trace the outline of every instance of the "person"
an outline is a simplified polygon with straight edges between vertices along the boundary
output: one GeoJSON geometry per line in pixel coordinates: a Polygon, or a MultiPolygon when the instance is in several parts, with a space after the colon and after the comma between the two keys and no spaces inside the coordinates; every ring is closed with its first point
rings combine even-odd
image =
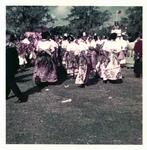
{"type": "Polygon", "coordinates": [[[77,75],[78,67],[78,56],[77,58],[78,52],[78,43],[74,41],[74,38],[71,34],[68,38],[69,40],[69,44],[67,46],[66,51],[63,58],[64,62],[64,65],[67,71],[68,76],[73,77],[73,78],[77,75]]]}
{"type": "Polygon", "coordinates": [[[93,72],[96,72],[97,56],[96,47],[96,42],[94,38],[95,37],[89,36],[87,42],[88,47],[90,55],[91,55],[91,60],[92,68],[93,72]]]}
{"type": "Polygon", "coordinates": [[[121,47],[121,53],[120,51],[118,58],[119,56],[120,64],[122,68],[126,66],[126,55],[128,43],[125,39],[124,41],[124,37],[121,35],[120,35],[116,38],[117,44],[118,42],[121,47]]]}
{"type": "Polygon", "coordinates": [[[57,82],[58,78],[57,80],[57,72],[55,62],[53,60],[54,53],[55,51],[54,46],[53,46],[51,41],[48,40],[49,34],[48,32],[43,32],[42,35],[42,40],[39,41],[36,49],[37,53],[37,59],[36,57],[35,65],[33,73],[33,80],[36,84],[40,86],[41,85],[43,84],[41,83],[53,83],[57,82]]]}
{"type": "Polygon", "coordinates": [[[139,78],[140,76],[141,78],[142,72],[142,38],[141,34],[139,34],[136,40],[134,48],[134,58],[135,62],[134,65],[134,69],[135,77],[139,78]]]}
{"type": "MultiPolygon", "coordinates": [[[[130,40],[129,38],[127,37],[128,38],[128,45],[127,45],[127,54],[126,54],[126,61],[127,63],[126,63],[126,66],[129,69],[129,68],[134,68],[134,63],[135,61],[134,61],[134,46],[136,41],[134,41],[133,39],[130,40]]],[[[136,40],[136,39],[135,39],[136,40]]]]}
{"type": "Polygon", "coordinates": [[[79,86],[80,88],[84,88],[86,84],[87,86],[88,84],[88,82],[90,73],[92,66],[91,59],[91,55],[89,55],[88,50],[89,50],[88,46],[86,42],[87,36],[86,38],[85,33],[80,40],[79,38],[79,48],[78,48],[80,52],[79,53],[79,62],[78,60],[79,64],[78,73],[76,78],[75,80],[75,84],[79,86]]]}
{"type": "Polygon", "coordinates": [[[65,33],[61,42],[61,47],[60,56],[61,62],[65,67],[66,65],[66,59],[65,54],[67,50],[67,46],[69,45],[68,37],[70,36],[67,36],[67,33],[65,33]]]}
{"type": "Polygon", "coordinates": [[[98,72],[99,72],[100,77],[102,78],[104,83],[105,83],[109,80],[110,81],[116,81],[120,80],[121,82],[122,78],[122,74],[121,71],[120,62],[119,64],[120,60],[118,58],[120,51],[121,53],[121,48],[120,44],[116,41],[117,34],[116,33],[112,33],[110,36],[110,40],[107,41],[104,45],[102,49],[103,50],[101,56],[102,54],[101,58],[98,63],[96,67],[98,72]]]}
{"type": "Polygon", "coordinates": [[[17,103],[26,102],[27,100],[27,96],[23,94],[22,93],[19,88],[17,84],[16,85],[15,75],[17,72],[18,66],[19,68],[19,63],[18,54],[14,43],[15,39],[14,35],[11,33],[7,32],[6,39],[7,40],[6,43],[6,99],[7,99],[9,95],[11,90],[12,90],[16,97],[17,95],[18,99],[16,102],[17,103]]]}
{"type": "Polygon", "coordinates": [[[28,46],[30,43],[30,42],[26,36],[24,35],[22,35],[21,39],[22,37],[22,39],[17,46],[17,49],[19,61],[19,66],[21,71],[24,71],[26,66],[28,62],[27,61],[27,52],[28,46]]]}

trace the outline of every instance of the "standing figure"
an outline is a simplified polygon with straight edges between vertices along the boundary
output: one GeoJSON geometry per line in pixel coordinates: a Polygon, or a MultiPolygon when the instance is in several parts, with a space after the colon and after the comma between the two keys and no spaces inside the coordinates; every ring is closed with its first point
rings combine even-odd
{"type": "Polygon", "coordinates": [[[103,58],[102,56],[99,63],[98,61],[97,68],[98,72],[100,72],[100,77],[104,80],[102,81],[107,82],[107,80],[113,80],[113,81],[115,80],[122,79],[122,77],[120,63],[119,64],[120,60],[119,61],[118,57],[121,51],[121,47],[117,41],[116,40],[117,35],[116,33],[112,33],[110,36],[110,40],[105,43],[102,49],[103,49],[103,58]]]}
{"type": "Polygon", "coordinates": [[[89,47],[89,52],[91,56],[92,70],[95,74],[96,72],[96,67],[97,61],[97,57],[96,44],[96,40],[95,42],[94,37],[90,36],[89,36],[87,41],[88,49],[89,47]]]}
{"type": "Polygon", "coordinates": [[[69,36],[69,44],[67,46],[65,54],[64,52],[64,56],[63,58],[65,67],[67,71],[67,74],[72,77],[75,77],[76,73],[76,69],[78,69],[78,64],[76,54],[77,50],[78,52],[78,47],[77,43],[74,42],[74,38],[71,36],[69,36]]]}
{"type": "Polygon", "coordinates": [[[126,40],[124,40],[123,36],[118,36],[116,40],[117,42],[117,44],[118,42],[121,47],[121,51],[118,57],[119,57],[121,67],[125,67],[126,65],[126,55],[128,43],[126,40]]]}
{"type": "Polygon", "coordinates": [[[27,60],[27,56],[28,46],[30,43],[30,42],[26,36],[23,40],[21,40],[17,47],[19,62],[20,70],[22,71],[25,69],[27,62],[28,64],[27,60]]]}
{"type": "Polygon", "coordinates": [[[16,102],[20,103],[22,102],[26,102],[27,100],[27,96],[23,95],[19,88],[17,84],[16,85],[15,75],[17,72],[18,66],[19,68],[19,63],[18,54],[14,43],[15,39],[14,40],[14,35],[8,32],[6,39],[7,37],[6,53],[6,97],[7,99],[11,90],[12,90],[16,97],[17,95],[18,99],[16,102]]]}
{"type": "Polygon", "coordinates": [[[142,39],[141,35],[139,35],[135,43],[134,50],[134,54],[135,52],[134,57],[135,62],[134,65],[134,72],[136,77],[140,77],[142,74],[142,39]]]}
{"type": "Polygon", "coordinates": [[[55,62],[54,62],[52,57],[55,50],[54,50],[50,41],[48,39],[47,41],[49,34],[48,36],[48,32],[43,32],[42,35],[42,40],[39,41],[37,47],[37,57],[35,63],[35,65],[33,73],[33,79],[37,85],[41,85],[39,84],[47,82],[48,83],[53,83],[57,82],[57,78],[56,67],[55,62]]]}
{"type": "Polygon", "coordinates": [[[66,66],[66,60],[64,59],[67,59],[63,56],[65,56],[65,52],[67,51],[67,47],[69,44],[68,37],[69,36],[65,33],[61,42],[60,56],[60,60],[61,58],[60,62],[61,60],[62,64],[66,66]]]}
{"type": "Polygon", "coordinates": [[[75,82],[75,84],[80,85],[78,86],[82,88],[85,87],[88,83],[89,76],[92,66],[91,59],[91,55],[89,55],[88,50],[88,46],[86,42],[85,37],[83,39],[79,39],[79,49],[80,53],[79,54],[79,67],[77,76],[75,82]]]}

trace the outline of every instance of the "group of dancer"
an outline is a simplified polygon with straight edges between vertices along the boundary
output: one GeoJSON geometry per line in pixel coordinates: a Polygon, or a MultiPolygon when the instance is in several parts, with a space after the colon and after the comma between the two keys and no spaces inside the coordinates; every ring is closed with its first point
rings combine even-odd
{"type": "MultiPolygon", "coordinates": [[[[16,47],[18,54],[20,69],[24,69],[27,64],[31,64],[34,67],[33,72],[33,80],[37,85],[41,85],[43,83],[54,83],[59,82],[61,76],[66,76],[75,78],[75,84],[82,88],[89,84],[89,77],[92,73],[94,78],[101,78],[105,84],[108,81],[113,81],[122,80],[122,76],[121,67],[125,65],[128,45],[128,41],[124,39],[122,35],[118,35],[116,32],[111,33],[109,37],[105,37],[105,36],[101,38],[95,34],[93,35],[87,35],[84,31],[81,36],[75,37],[71,35],[66,33],[62,36],[52,36],[47,32],[42,32],[41,34],[33,32],[26,32],[22,40],[17,43],[16,47]],[[65,71],[61,71],[61,67],[63,70],[65,71]]],[[[142,50],[142,46],[141,48],[139,43],[136,49],[141,49],[136,51],[136,66],[138,65],[137,61],[143,56],[137,54],[142,50]]],[[[136,43],[142,40],[139,35],[136,43]]],[[[142,73],[139,71],[139,75],[142,73]]]]}
{"type": "Polygon", "coordinates": [[[32,63],[33,61],[34,65],[33,80],[38,82],[40,79],[40,82],[57,82],[58,80],[57,70],[59,66],[64,66],[65,70],[66,68],[67,75],[75,78],[75,84],[79,84],[81,88],[88,83],[88,80],[90,73],[94,73],[98,77],[102,78],[104,81],[109,80],[113,80],[122,79],[121,70],[121,64],[125,59],[125,55],[127,48],[127,42],[120,37],[117,37],[117,33],[112,33],[109,38],[98,39],[97,35],[92,36],[88,36],[84,32],[81,37],[75,38],[71,35],[64,34],[63,38],[55,37],[51,37],[48,32],[43,32],[39,40],[30,35],[21,41],[18,47],[18,51],[19,55],[20,65],[25,65],[27,62],[27,60],[32,63]],[[30,59],[25,59],[28,57],[30,59]]]}

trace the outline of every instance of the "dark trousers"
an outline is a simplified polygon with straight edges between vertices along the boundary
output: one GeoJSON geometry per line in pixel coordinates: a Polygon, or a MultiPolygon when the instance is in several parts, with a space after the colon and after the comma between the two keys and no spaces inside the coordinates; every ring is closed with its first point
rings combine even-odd
{"type": "Polygon", "coordinates": [[[142,74],[142,60],[140,59],[136,59],[135,61],[134,68],[134,72],[136,77],[140,77],[142,74]]]}
{"type": "Polygon", "coordinates": [[[16,97],[17,96],[19,98],[23,97],[22,96],[22,94],[17,84],[16,83],[15,78],[11,78],[11,80],[9,79],[6,80],[6,97],[7,99],[9,95],[11,90],[12,90],[16,97]]]}

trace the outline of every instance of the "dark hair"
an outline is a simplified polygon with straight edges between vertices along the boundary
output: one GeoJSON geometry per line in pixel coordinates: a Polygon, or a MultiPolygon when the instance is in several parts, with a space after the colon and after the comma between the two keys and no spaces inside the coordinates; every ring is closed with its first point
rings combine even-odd
{"type": "Polygon", "coordinates": [[[117,34],[116,33],[112,33],[110,36],[110,40],[115,40],[117,38],[117,34]]]}
{"type": "Polygon", "coordinates": [[[63,40],[67,40],[69,38],[67,36],[63,36],[63,40]]]}
{"type": "Polygon", "coordinates": [[[54,34],[50,34],[50,38],[55,41],[55,35],[54,34]]]}
{"type": "Polygon", "coordinates": [[[49,37],[49,32],[42,32],[42,39],[48,39],[49,37]]]}
{"type": "Polygon", "coordinates": [[[98,38],[96,34],[94,37],[94,40],[98,40],[98,38]]]}
{"type": "Polygon", "coordinates": [[[68,38],[69,41],[74,41],[74,37],[70,35],[68,38]]]}
{"type": "Polygon", "coordinates": [[[142,38],[142,34],[140,32],[136,32],[135,34],[135,38],[139,38],[138,37],[142,38]]]}
{"type": "Polygon", "coordinates": [[[16,36],[14,35],[15,34],[9,31],[6,31],[6,35],[9,36],[9,40],[8,38],[9,42],[15,42],[16,40],[16,36]]]}

